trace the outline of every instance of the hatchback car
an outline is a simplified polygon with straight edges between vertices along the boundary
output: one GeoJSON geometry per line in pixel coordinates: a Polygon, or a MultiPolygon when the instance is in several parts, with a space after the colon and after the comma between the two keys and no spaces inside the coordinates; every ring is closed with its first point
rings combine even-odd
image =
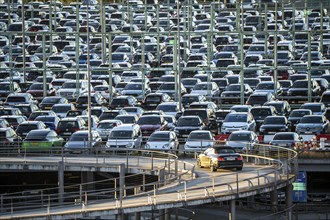
{"type": "Polygon", "coordinates": [[[59,135],[65,139],[69,138],[73,133],[79,130],[86,130],[85,121],[81,118],[71,117],[73,118],[62,118],[59,122],[56,131],[59,135]]]}
{"type": "Polygon", "coordinates": [[[256,133],[253,131],[233,131],[229,136],[226,142],[226,146],[234,147],[232,148],[236,149],[236,151],[244,152],[247,150],[253,149],[255,145],[259,143],[258,137],[256,133]]]}
{"type": "Polygon", "coordinates": [[[256,122],[254,119],[252,114],[247,112],[232,112],[228,114],[227,114],[221,126],[221,133],[228,134],[234,131],[242,130],[255,131],[256,126],[256,122]]]}
{"type": "Polygon", "coordinates": [[[28,151],[32,150],[33,151],[52,150],[57,151],[61,151],[61,147],[63,146],[64,142],[63,138],[59,136],[56,132],[50,129],[41,129],[39,130],[31,130],[27,135],[23,141],[22,144],[22,149],[28,151]]]}
{"type": "Polygon", "coordinates": [[[214,146],[214,139],[211,132],[206,130],[199,130],[190,132],[183,149],[187,152],[194,151],[201,151],[214,146]]]}
{"type": "Polygon", "coordinates": [[[174,131],[155,131],[155,132],[151,134],[146,143],[145,147],[146,149],[159,150],[178,150],[179,146],[179,143],[176,135],[174,131]]]}
{"type": "Polygon", "coordinates": [[[226,147],[222,146],[220,147],[212,147],[207,149],[202,153],[198,155],[197,162],[197,166],[201,168],[205,167],[209,167],[212,172],[214,172],[218,170],[216,169],[223,168],[234,168],[238,170],[242,170],[243,166],[243,158],[240,154],[236,152],[234,148],[226,146],[226,147]]]}
{"type": "Polygon", "coordinates": [[[302,146],[303,142],[303,139],[298,133],[294,132],[279,132],[275,134],[270,142],[271,146],[272,145],[283,147],[286,147],[292,149],[298,149],[302,146]]]}
{"type": "Polygon", "coordinates": [[[89,141],[89,131],[85,130],[86,131],[77,131],[72,134],[68,140],[64,147],[65,152],[74,153],[95,153],[95,149],[92,148],[95,148],[100,147],[102,142],[102,139],[98,132],[94,130],[90,131],[91,133],[91,138],[89,141]]]}

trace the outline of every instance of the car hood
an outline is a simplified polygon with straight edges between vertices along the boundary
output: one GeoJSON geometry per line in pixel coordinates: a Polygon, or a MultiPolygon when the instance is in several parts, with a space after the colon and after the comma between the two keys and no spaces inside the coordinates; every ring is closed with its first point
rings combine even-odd
{"type": "Polygon", "coordinates": [[[221,125],[225,127],[241,127],[246,126],[249,124],[242,122],[225,122],[221,125]]]}
{"type": "Polygon", "coordinates": [[[155,130],[161,128],[161,126],[159,125],[140,125],[141,130],[155,130]]]}
{"type": "Polygon", "coordinates": [[[166,147],[164,146],[171,143],[168,141],[153,141],[152,142],[148,142],[147,141],[146,146],[148,145],[150,150],[151,149],[164,149],[169,147],[167,145],[166,147]]]}

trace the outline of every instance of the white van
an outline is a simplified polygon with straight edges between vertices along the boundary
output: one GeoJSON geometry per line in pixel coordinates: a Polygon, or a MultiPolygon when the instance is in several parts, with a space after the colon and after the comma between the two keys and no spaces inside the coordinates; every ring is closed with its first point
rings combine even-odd
{"type": "Polygon", "coordinates": [[[106,144],[106,148],[139,148],[141,147],[142,139],[142,135],[140,127],[138,124],[123,124],[113,128],[109,134],[108,139],[106,144]]]}

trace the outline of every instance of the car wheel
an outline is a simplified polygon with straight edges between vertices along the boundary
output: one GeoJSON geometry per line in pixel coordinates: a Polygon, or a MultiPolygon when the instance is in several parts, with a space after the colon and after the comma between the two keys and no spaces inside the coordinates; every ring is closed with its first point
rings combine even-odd
{"type": "Polygon", "coordinates": [[[213,172],[217,171],[217,169],[211,161],[210,165],[210,169],[212,173],[213,172]]]}

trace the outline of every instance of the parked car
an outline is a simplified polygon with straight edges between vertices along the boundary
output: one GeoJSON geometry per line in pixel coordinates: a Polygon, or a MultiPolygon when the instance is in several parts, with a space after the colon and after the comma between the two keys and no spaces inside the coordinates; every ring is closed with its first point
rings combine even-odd
{"type": "Polygon", "coordinates": [[[77,131],[72,134],[64,146],[64,148],[65,152],[74,153],[93,153],[97,152],[92,148],[97,148],[101,146],[102,141],[101,137],[97,131],[93,130],[90,131],[90,141],[89,138],[89,131],[85,130],[86,131],[82,130],[81,131],[77,131]]]}
{"type": "Polygon", "coordinates": [[[18,136],[13,128],[9,127],[1,127],[0,130],[0,144],[1,148],[5,148],[18,147],[22,139],[18,136]]]}
{"type": "Polygon", "coordinates": [[[303,144],[303,139],[298,133],[294,132],[279,132],[275,134],[270,142],[271,145],[279,146],[280,147],[284,147],[292,149],[299,149],[303,144]]]}
{"type": "Polygon", "coordinates": [[[185,152],[197,151],[201,151],[214,146],[214,141],[215,143],[213,136],[211,132],[207,130],[197,130],[190,132],[190,133],[187,139],[185,145],[184,143],[184,148],[185,152]]]}
{"type": "Polygon", "coordinates": [[[110,132],[113,128],[123,124],[120,120],[115,119],[112,119],[108,120],[101,120],[98,124],[96,129],[95,129],[100,135],[102,139],[102,141],[107,141],[110,132]]]}
{"type": "Polygon", "coordinates": [[[246,153],[246,150],[250,150],[254,148],[254,146],[258,144],[259,142],[259,140],[257,134],[253,131],[233,131],[229,136],[226,142],[226,146],[228,146],[232,147],[238,152],[246,153]]]}
{"type": "Polygon", "coordinates": [[[22,143],[22,150],[27,151],[47,151],[51,150],[52,151],[56,151],[60,152],[64,142],[63,138],[59,136],[56,132],[50,129],[41,129],[39,130],[31,130],[27,135],[25,138],[22,143]]]}
{"type": "Polygon", "coordinates": [[[285,132],[290,130],[291,126],[285,116],[267,116],[260,127],[259,132],[260,135],[273,134],[274,134],[278,132],[285,132]]]}
{"type": "Polygon", "coordinates": [[[175,125],[174,131],[175,131],[180,141],[186,140],[191,132],[195,130],[205,130],[206,128],[205,124],[204,124],[199,116],[193,115],[195,116],[181,116],[177,121],[175,125]]]}
{"type": "Polygon", "coordinates": [[[24,121],[17,126],[16,131],[15,131],[17,135],[18,135],[23,139],[25,138],[29,131],[34,130],[42,129],[46,129],[47,127],[43,122],[39,121],[24,121]]]}
{"type": "Polygon", "coordinates": [[[157,150],[166,150],[166,151],[170,150],[174,150],[174,153],[176,153],[176,149],[177,151],[179,147],[179,143],[176,135],[174,131],[156,131],[151,134],[146,143],[145,146],[146,149],[157,150]]]}
{"type": "Polygon", "coordinates": [[[227,114],[222,124],[221,129],[221,133],[228,134],[229,134],[234,131],[242,130],[255,131],[256,126],[256,122],[251,113],[247,112],[232,112],[228,114],[227,114]]]}
{"type": "Polygon", "coordinates": [[[328,134],[329,132],[329,122],[325,117],[324,115],[306,115],[302,117],[296,127],[296,132],[299,134],[328,134]]]}
{"type": "Polygon", "coordinates": [[[142,135],[141,130],[139,125],[135,124],[129,124],[125,125],[121,125],[116,127],[112,129],[110,133],[106,144],[106,148],[139,148],[141,147],[142,139],[142,135]]]}

